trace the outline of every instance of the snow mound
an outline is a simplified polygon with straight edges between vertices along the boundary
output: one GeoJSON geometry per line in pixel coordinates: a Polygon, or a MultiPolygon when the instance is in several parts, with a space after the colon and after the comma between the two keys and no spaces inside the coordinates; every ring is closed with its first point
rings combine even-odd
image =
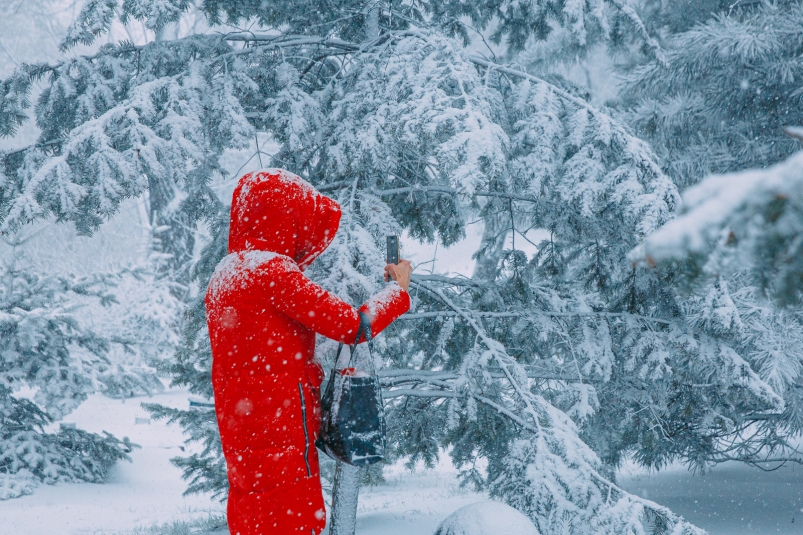
{"type": "Polygon", "coordinates": [[[18,474],[12,474],[0,473],[0,500],[5,500],[31,494],[36,486],[36,484],[33,480],[34,476],[28,470],[22,469],[18,474]]]}
{"type": "Polygon", "coordinates": [[[442,522],[435,534],[436,535],[539,535],[538,531],[531,521],[524,515],[515,509],[503,503],[491,501],[484,501],[462,507],[453,513],[442,522]]]}

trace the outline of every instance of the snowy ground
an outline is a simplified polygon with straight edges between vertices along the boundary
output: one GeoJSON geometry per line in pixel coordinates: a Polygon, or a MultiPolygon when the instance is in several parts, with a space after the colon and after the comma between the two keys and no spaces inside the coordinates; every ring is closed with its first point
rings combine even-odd
{"type": "Polygon", "coordinates": [[[169,458],[182,454],[183,440],[180,428],[157,422],[148,424],[136,423],[136,418],[148,419],[148,414],[139,406],[142,401],[156,402],[175,407],[188,406],[186,391],[175,390],[152,398],[137,398],[121,401],[95,395],[67,417],[66,421],[76,423],[77,427],[96,432],[105,430],[119,437],[126,436],[143,447],[131,453],[132,463],[118,463],[112,470],[105,484],[80,483],[76,484],[40,485],[32,495],[0,502],[0,535],[16,535],[107,534],[173,520],[199,518],[224,509],[220,504],[204,496],[181,497],[186,485],[181,479],[181,471],[169,464],[169,458]]]}
{"type": "Polygon", "coordinates": [[[443,462],[433,470],[418,472],[411,474],[401,466],[393,466],[386,474],[387,484],[362,489],[358,510],[357,534],[362,535],[431,535],[443,519],[460,507],[487,499],[484,495],[461,489],[456,478],[456,473],[449,463],[443,462]]]}
{"type": "MultiPolygon", "coordinates": [[[[176,407],[187,407],[187,391],[172,390],[159,396],[121,401],[95,395],[67,419],[79,427],[98,432],[105,429],[118,436],[128,436],[143,447],[132,454],[133,462],[120,464],[113,469],[106,484],[78,484],[42,485],[30,496],[0,502],[0,535],[76,534],[121,535],[173,521],[192,521],[223,513],[223,506],[205,496],[181,497],[185,486],[179,471],[168,462],[170,458],[182,454],[183,439],[179,430],[158,422],[136,423],[136,419],[149,417],[139,406],[142,401],[156,402],[176,407]]],[[[619,483],[628,490],[671,508],[713,535],[750,534],[803,534],[803,468],[788,467],[769,474],[737,465],[719,467],[704,476],[694,476],[681,467],[672,467],[657,474],[645,474],[643,470],[628,466],[619,474],[619,483]]],[[[431,535],[439,523],[452,512],[465,505],[483,500],[485,496],[460,488],[453,468],[445,461],[433,470],[422,470],[412,474],[399,465],[386,470],[387,484],[363,489],[359,504],[358,535],[431,535]]]]}
{"type": "MultiPolygon", "coordinates": [[[[0,502],[0,535],[70,535],[75,534],[122,535],[133,531],[178,520],[196,520],[223,513],[224,506],[206,496],[181,496],[187,484],[181,480],[181,472],[169,463],[169,458],[182,455],[183,439],[179,428],[159,422],[137,423],[137,418],[148,419],[148,414],[139,406],[143,401],[187,408],[188,392],[176,389],[150,398],[133,398],[123,402],[98,395],[92,397],[66,419],[81,428],[96,432],[106,430],[119,437],[126,436],[143,447],[131,453],[132,463],[120,463],[113,468],[105,484],[76,484],[40,485],[32,495],[0,502]]],[[[460,489],[453,468],[445,463],[435,469],[410,475],[402,466],[387,470],[387,485],[365,489],[361,496],[358,529],[360,535],[410,535],[420,533],[431,534],[442,520],[459,507],[482,500],[483,496],[460,489]]]]}

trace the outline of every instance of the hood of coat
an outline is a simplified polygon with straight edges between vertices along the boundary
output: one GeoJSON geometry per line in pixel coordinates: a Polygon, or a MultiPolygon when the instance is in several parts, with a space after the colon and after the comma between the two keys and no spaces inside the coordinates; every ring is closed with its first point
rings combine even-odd
{"type": "Polygon", "coordinates": [[[228,249],[229,253],[254,250],[268,251],[291,257],[302,270],[311,264],[331,243],[339,226],[342,211],[336,202],[320,193],[306,181],[296,175],[280,169],[269,169],[243,175],[233,194],[228,249]]]}

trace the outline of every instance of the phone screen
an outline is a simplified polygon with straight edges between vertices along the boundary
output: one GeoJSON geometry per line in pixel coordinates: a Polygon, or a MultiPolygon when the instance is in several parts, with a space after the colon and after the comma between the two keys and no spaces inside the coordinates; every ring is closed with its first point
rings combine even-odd
{"type": "Polygon", "coordinates": [[[387,236],[387,254],[386,259],[387,263],[392,264],[398,264],[399,260],[399,237],[394,235],[395,236],[387,236]]]}

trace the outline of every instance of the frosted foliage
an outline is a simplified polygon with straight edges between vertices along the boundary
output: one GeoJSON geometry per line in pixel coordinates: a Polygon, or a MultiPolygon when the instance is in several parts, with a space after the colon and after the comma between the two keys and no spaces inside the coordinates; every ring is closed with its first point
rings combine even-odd
{"type": "Polygon", "coordinates": [[[556,197],[556,201],[574,204],[581,216],[591,218],[613,203],[621,211],[626,222],[635,226],[636,236],[641,238],[668,220],[679,200],[676,188],[660,169],[649,146],[629,133],[607,115],[591,108],[581,100],[578,105],[561,97],[544,82],[534,83],[525,79],[514,87],[511,102],[517,120],[514,124],[516,151],[511,167],[514,179],[536,197],[546,194],[556,197]]]}
{"type": "Polygon", "coordinates": [[[177,21],[181,16],[192,4],[192,0],[123,0],[121,21],[125,22],[129,16],[137,20],[143,21],[148,28],[157,31],[163,28],[166,24],[177,21]]]}
{"type": "Polygon", "coordinates": [[[114,290],[118,303],[114,305],[107,317],[114,318],[122,318],[124,327],[110,322],[104,326],[104,332],[110,333],[113,329],[133,346],[141,352],[143,363],[153,358],[163,358],[172,353],[179,342],[177,319],[184,309],[183,305],[171,292],[168,284],[157,279],[152,273],[142,272],[126,276],[115,286],[114,290]]]}
{"type": "Polygon", "coordinates": [[[103,280],[73,280],[62,277],[35,275],[6,265],[0,273],[0,413],[0,500],[30,493],[36,481],[48,483],[79,480],[100,482],[117,459],[126,459],[132,445],[126,439],[123,443],[108,434],[103,437],[76,429],[63,429],[57,434],[44,433],[44,426],[72,411],[92,392],[100,388],[100,377],[109,364],[107,359],[108,341],[80,325],[72,310],[76,294],[104,298],[106,285],[103,280]],[[34,391],[33,402],[15,395],[23,387],[34,391]]]}
{"type": "Polygon", "coordinates": [[[332,117],[336,142],[329,150],[335,176],[348,175],[355,163],[372,168],[382,175],[408,165],[421,166],[419,181],[424,184],[454,185],[458,190],[472,193],[476,187],[502,172],[504,167],[503,150],[507,138],[501,127],[494,121],[492,105],[497,98],[481,81],[476,70],[450,41],[434,35],[422,34],[401,38],[395,45],[363,59],[359,69],[354,74],[356,81],[347,93],[333,103],[332,117]],[[418,161],[404,162],[406,146],[416,147],[418,161]]]}
{"type": "Polygon", "coordinates": [[[21,473],[13,474],[0,474],[0,500],[4,500],[18,497],[32,493],[36,486],[30,473],[26,471],[21,471],[21,473]]]}
{"type": "MultiPolygon", "coordinates": [[[[114,213],[122,199],[140,194],[148,185],[148,180],[166,180],[172,183],[185,183],[192,172],[206,163],[208,153],[220,142],[236,147],[245,145],[252,131],[234,94],[238,89],[237,79],[218,80],[200,63],[178,76],[165,76],[157,70],[139,73],[136,84],[131,84],[132,73],[143,60],[142,53],[123,43],[115,55],[101,54],[92,59],[77,58],[66,61],[55,69],[53,83],[39,98],[38,108],[46,117],[40,122],[43,138],[58,135],[70,124],[63,139],[58,139],[61,149],[58,155],[49,157],[45,148],[35,146],[24,151],[24,161],[17,171],[20,180],[18,196],[8,208],[3,223],[8,229],[51,213],[75,221],[80,232],[91,232],[106,217],[114,213]],[[201,134],[210,128],[217,138],[212,140],[201,134]]],[[[190,53],[192,47],[176,44],[169,53],[178,58],[190,53]]]]}
{"type": "Polygon", "coordinates": [[[775,201],[785,201],[800,190],[800,185],[803,181],[803,154],[797,154],[785,162],[767,169],[746,171],[724,175],[713,175],[683,193],[684,206],[681,214],[656,232],[632,253],[631,258],[637,260],[649,258],[656,262],[671,258],[684,258],[688,253],[704,253],[720,239],[723,229],[740,232],[739,238],[748,239],[765,224],[775,222],[753,221],[755,213],[760,213],[775,201]]]}
{"type": "Polygon", "coordinates": [[[65,49],[79,43],[86,44],[91,44],[97,36],[108,31],[116,16],[115,10],[119,4],[118,0],[88,0],[83,6],[76,20],[69,27],[61,45],[65,49]]]}
{"type": "Polygon", "coordinates": [[[13,391],[25,385],[37,388],[36,399],[51,415],[60,418],[78,406],[95,387],[93,372],[105,363],[106,341],[81,328],[69,308],[68,294],[76,288],[71,281],[54,277],[40,277],[5,268],[0,292],[2,332],[2,367],[0,371],[0,386],[13,391]]]}
{"type": "MultiPolygon", "coordinates": [[[[383,287],[381,274],[375,267],[384,265],[386,236],[400,233],[400,228],[395,222],[387,205],[373,195],[362,192],[355,194],[354,203],[350,197],[352,190],[344,190],[338,199],[343,211],[340,226],[331,244],[307,271],[308,275],[323,287],[347,302],[354,303],[363,303],[383,287]]],[[[334,356],[336,349],[334,342],[322,339],[316,350],[316,357],[323,362],[329,362],[334,356]]],[[[380,346],[384,342],[381,337],[374,344],[380,346]]]]}
{"type": "Polygon", "coordinates": [[[288,150],[295,151],[315,143],[315,137],[316,129],[323,121],[319,102],[299,87],[299,73],[296,68],[289,64],[285,63],[277,67],[276,72],[278,85],[280,89],[277,94],[266,100],[267,116],[272,126],[279,135],[279,139],[285,143],[288,150]]]}
{"type": "MultiPolygon", "coordinates": [[[[503,43],[508,50],[514,53],[525,50],[559,32],[565,32],[567,40],[566,55],[583,54],[600,43],[612,39],[618,31],[620,38],[624,35],[643,44],[655,55],[660,57],[660,48],[645,30],[644,24],[628,2],[617,0],[547,0],[533,1],[507,0],[491,3],[469,3],[455,0],[436,2],[421,2],[414,5],[434,14],[435,20],[444,24],[450,32],[468,40],[471,35],[463,25],[455,23],[462,15],[462,21],[470,20],[473,25],[488,32],[492,42],[503,43]]],[[[420,16],[417,10],[411,9],[408,16],[420,16]]]]}
{"type": "Polygon", "coordinates": [[[797,153],[782,163],[769,168],[708,177],[684,193],[684,208],[679,217],[663,226],[630,254],[631,260],[652,263],[686,258],[690,254],[691,262],[699,266],[701,273],[710,277],[720,274],[731,274],[745,269],[752,270],[754,280],[761,286],[767,287],[784,303],[798,302],[801,288],[800,239],[803,224],[798,211],[803,202],[800,193],[803,182],[803,154],[797,153]]]}
{"type": "Polygon", "coordinates": [[[784,409],[788,419],[783,425],[793,429],[800,429],[800,397],[790,389],[800,375],[801,356],[798,341],[801,328],[796,310],[800,294],[798,256],[801,226],[798,215],[801,202],[798,193],[803,182],[803,161],[798,153],[785,162],[770,168],[709,177],[684,193],[684,210],[680,215],[653,234],[630,254],[634,261],[664,264],[675,260],[690,268],[692,279],[699,286],[698,278],[710,285],[706,296],[689,298],[690,319],[716,337],[702,342],[699,346],[706,358],[699,363],[710,373],[716,370],[734,384],[740,384],[771,402],[777,412],[784,409]],[[762,286],[770,290],[770,295],[791,307],[782,311],[761,291],[762,286]]]}
{"type": "Polygon", "coordinates": [[[799,52],[802,36],[798,30],[803,20],[803,6],[798,2],[783,1],[710,5],[700,2],[700,7],[662,2],[661,9],[667,11],[668,29],[678,33],[666,32],[668,66],[655,61],[628,70],[622,95],[629,108],[629,118],[639,133],[652,142],[673,178],[680,184],[691,185],[710,173],[725,173],[747,168],[764,167],[781,161],[798,149],[798,142],[784,135],[783,128],[803,124],[803,112],[799,100],[799,81],[803,68],[799,52]],[[711,9],[719,12],[711,17],[711,9]]]}
{"type": "Polygon", "coordinates": [[[636,499],[610,483],[601,484],[593,471],[585,467],[572,466],[573,470],[567,470],[553,462],[563,454],[559,451],[550,451],[552,445],[545,441],[520,441],[513,444],[507,463],[509,473],[523,473],[525,477],[514,479],[506,477],[496,482],[493,492],[505,491],[508,496],[507,501],[517,509],[525,512],[534,519],[540,533],[624,534],[635,535],[645,533],[643,525],[649,523],[660,526],[664,533],[691,535],[704,535],[704,531],[689,524],[666,509],[646,500],[636,499]]]}
{"type": "Polygon", "coordinates": [[[99,368],[99,388],[105,395],[116,398],[123,398],[138,395],[150,395],[164,391],[164,386],[153,368],[160,366],[173,355],[180,342],[179,331],[179,321],[184,308],[182,304],[170,291],[170,285],[158,279],[154,274],[142,269],[122,270],[111,280],[110,295],[114,295],[114,302],[101,303],[94,299],[82,298],[78,320],[80,324],[92,327],[93,332],[112,342],[106,355],[109,362],[99,368]]]}
{"type": "MultiPolygon", "coordinates": [[[[616,533],[645,533],[644,525],[653,521],[679,533],[703,533],[666,509],[621,491],[601,474],[603,465],[599,458],[579,437],[579,429],[573,420],[544,397],[529,376],[528,370],[510,355],[502,343],[490,337],[485,328],[466,311],[460,310],[454,301],[441,290],[432,289],[433,293],[446,305],[457,311],[475,335],[477,341],[472,349],[465,354],[456,374],[453,387],[459,395],[446,404],[444,420],[456,439],[467,425],[491,425],[486,414],[478,414],[478,405],[492,413],[503,414],[514,421],[524,431],[506,446],[503,455],[498,444],[490,449],[491,465],[487,483],[492,496],[498,497],[528,515],[542,533],[562,532],[575,534],[616,533]]],[[[593,389],[581,384],[575,385],[571,411],[580,421],[594,412],[596,401],[593,389]]],[[[454,455],[464,461],[458,441],[454,455]]]]}

